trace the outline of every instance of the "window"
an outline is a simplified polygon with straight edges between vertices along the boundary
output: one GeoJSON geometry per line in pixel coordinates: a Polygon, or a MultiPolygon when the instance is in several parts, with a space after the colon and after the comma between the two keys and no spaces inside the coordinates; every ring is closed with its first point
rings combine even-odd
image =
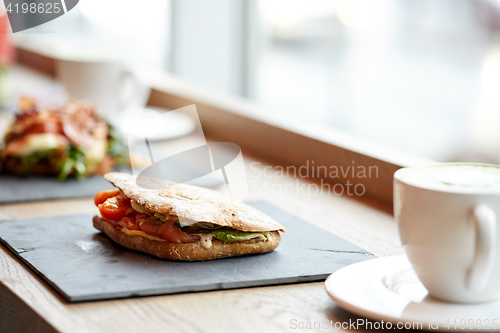
{"type": "Polygon", "coordinates": [[[268,117],[321,127],[340,129],[376,142],[441,161],[467,161],[500,162],[500,43],[497,38],[500,28],[500,1],[496,0],[170,0],[150,0],[138,2],[112,0],[84,0],[69,14],[38,29],[47,33],[34,36],[28,33],[18,37],[49,43],[53,38],[61,39],[79,32],[81,39],[66,39],[64,52],[116,53],[138,62],[171,72],[186,79],[222,92],[242,96],[268,106],[268,117]]]}
{"type": "Polygon", "coordinates": [[[467,160],[500,162],[500,45],[496,38],[500,24],[500,1],[445,1],[371,0],[310,1],[260,0],[259,5],[259,18],[262,23],[262,46],[259,56],[254,98],[262,103],[274,106],[277,116],[343,129],[379,143],[409,151],[440,161],[467,160]]]}
{"type": "Polygon", "coordinates": [[[165,68],[168,61],[169,32],[171,15],[170,11],[171,5],[169,0],[143,0],[139,2],[128,0],[85,0],[79,2],[75,8],[57,19],[37,27],[15,34],[14,37],[26,43],[37,46],[41,49],[55,48],[60,55],[72,57],[109,58],[113,59],[118,58],[156,68],[165,68]]]}

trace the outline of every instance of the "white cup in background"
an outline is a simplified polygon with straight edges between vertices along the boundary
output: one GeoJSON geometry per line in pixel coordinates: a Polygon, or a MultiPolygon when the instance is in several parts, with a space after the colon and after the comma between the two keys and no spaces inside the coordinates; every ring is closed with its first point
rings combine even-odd
{"type": "Polygon", "coordinates": [[[62,84],[71,98],[82,99],[92,102],[96,106],[98,113],[105,117],[109,121],[114,123],[116,117],[121,117],[131,110],[136,110],[141,107],[144,107],[149,96],[149,88],[136,70],[130,66],[123,63],[108,61],[59,60],[57,63],[57,75],[62,84]]]}
{"type": "Polygon", "coordinates": [[[397,171],[394,176],[394,212],[398,223],[401,240],[407,256],[419,278],[431,296],[445,301],[465,303],[475,303],[492,301],[500,298],[500,254],[499,249],[500,241],[498,224],[500,219],[500,166],[466,163],[448,163],[431,166],[404,168],[397,171]]]}

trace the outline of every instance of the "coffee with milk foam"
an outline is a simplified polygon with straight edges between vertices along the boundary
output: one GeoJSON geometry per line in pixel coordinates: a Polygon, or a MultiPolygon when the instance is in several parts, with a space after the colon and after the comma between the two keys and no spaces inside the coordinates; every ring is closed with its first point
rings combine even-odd
{"type": "Polygon", "coordinates": [[[418,167],[414,167],[402,169],[398,173],[398,179],[411,185],[440,191],[463,192],[500,192],[500,166],[484,164],[477,164],[458,163],[454,164],[447,164],[418,167]]]}

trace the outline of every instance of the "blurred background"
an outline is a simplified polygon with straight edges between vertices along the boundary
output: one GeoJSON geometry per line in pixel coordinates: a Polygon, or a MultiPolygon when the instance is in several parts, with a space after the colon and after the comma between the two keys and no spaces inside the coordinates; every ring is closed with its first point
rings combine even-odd
{"type": "Polygon", "coordinates": [[[118,58],[168,72],[211,89],[246,98],[267,106],[265,116],[277,122],[293,122],[320,129],[333,128],[349,132],[369,140],[440,161],[474,161],[500,163],[500,0],[171,0],[82,0],[75,9],[58,19],[38,27],[14,35],[14,43],[26,43],[68,54],[96,57],[118,58]]]}

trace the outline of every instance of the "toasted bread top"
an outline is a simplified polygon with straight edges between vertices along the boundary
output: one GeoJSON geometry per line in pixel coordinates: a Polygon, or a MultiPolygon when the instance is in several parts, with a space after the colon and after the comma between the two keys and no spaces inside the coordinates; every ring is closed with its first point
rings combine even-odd
{"type": "Polygon", "coordinates": [[[206,222],[243,231],[252,232],[280,230],[286,232],[285,228],[269,216],[250,206],[240,202],[234,201],[218,192],[200,187],[184,184],[176,184],[163,180],[146,177],[137,177],[130,174],[118,172],[111,172],[104,176],[109,182],[120,189],[124,195],[151,211],[168,215],[176,216],[198,222],[206,222]]]}

